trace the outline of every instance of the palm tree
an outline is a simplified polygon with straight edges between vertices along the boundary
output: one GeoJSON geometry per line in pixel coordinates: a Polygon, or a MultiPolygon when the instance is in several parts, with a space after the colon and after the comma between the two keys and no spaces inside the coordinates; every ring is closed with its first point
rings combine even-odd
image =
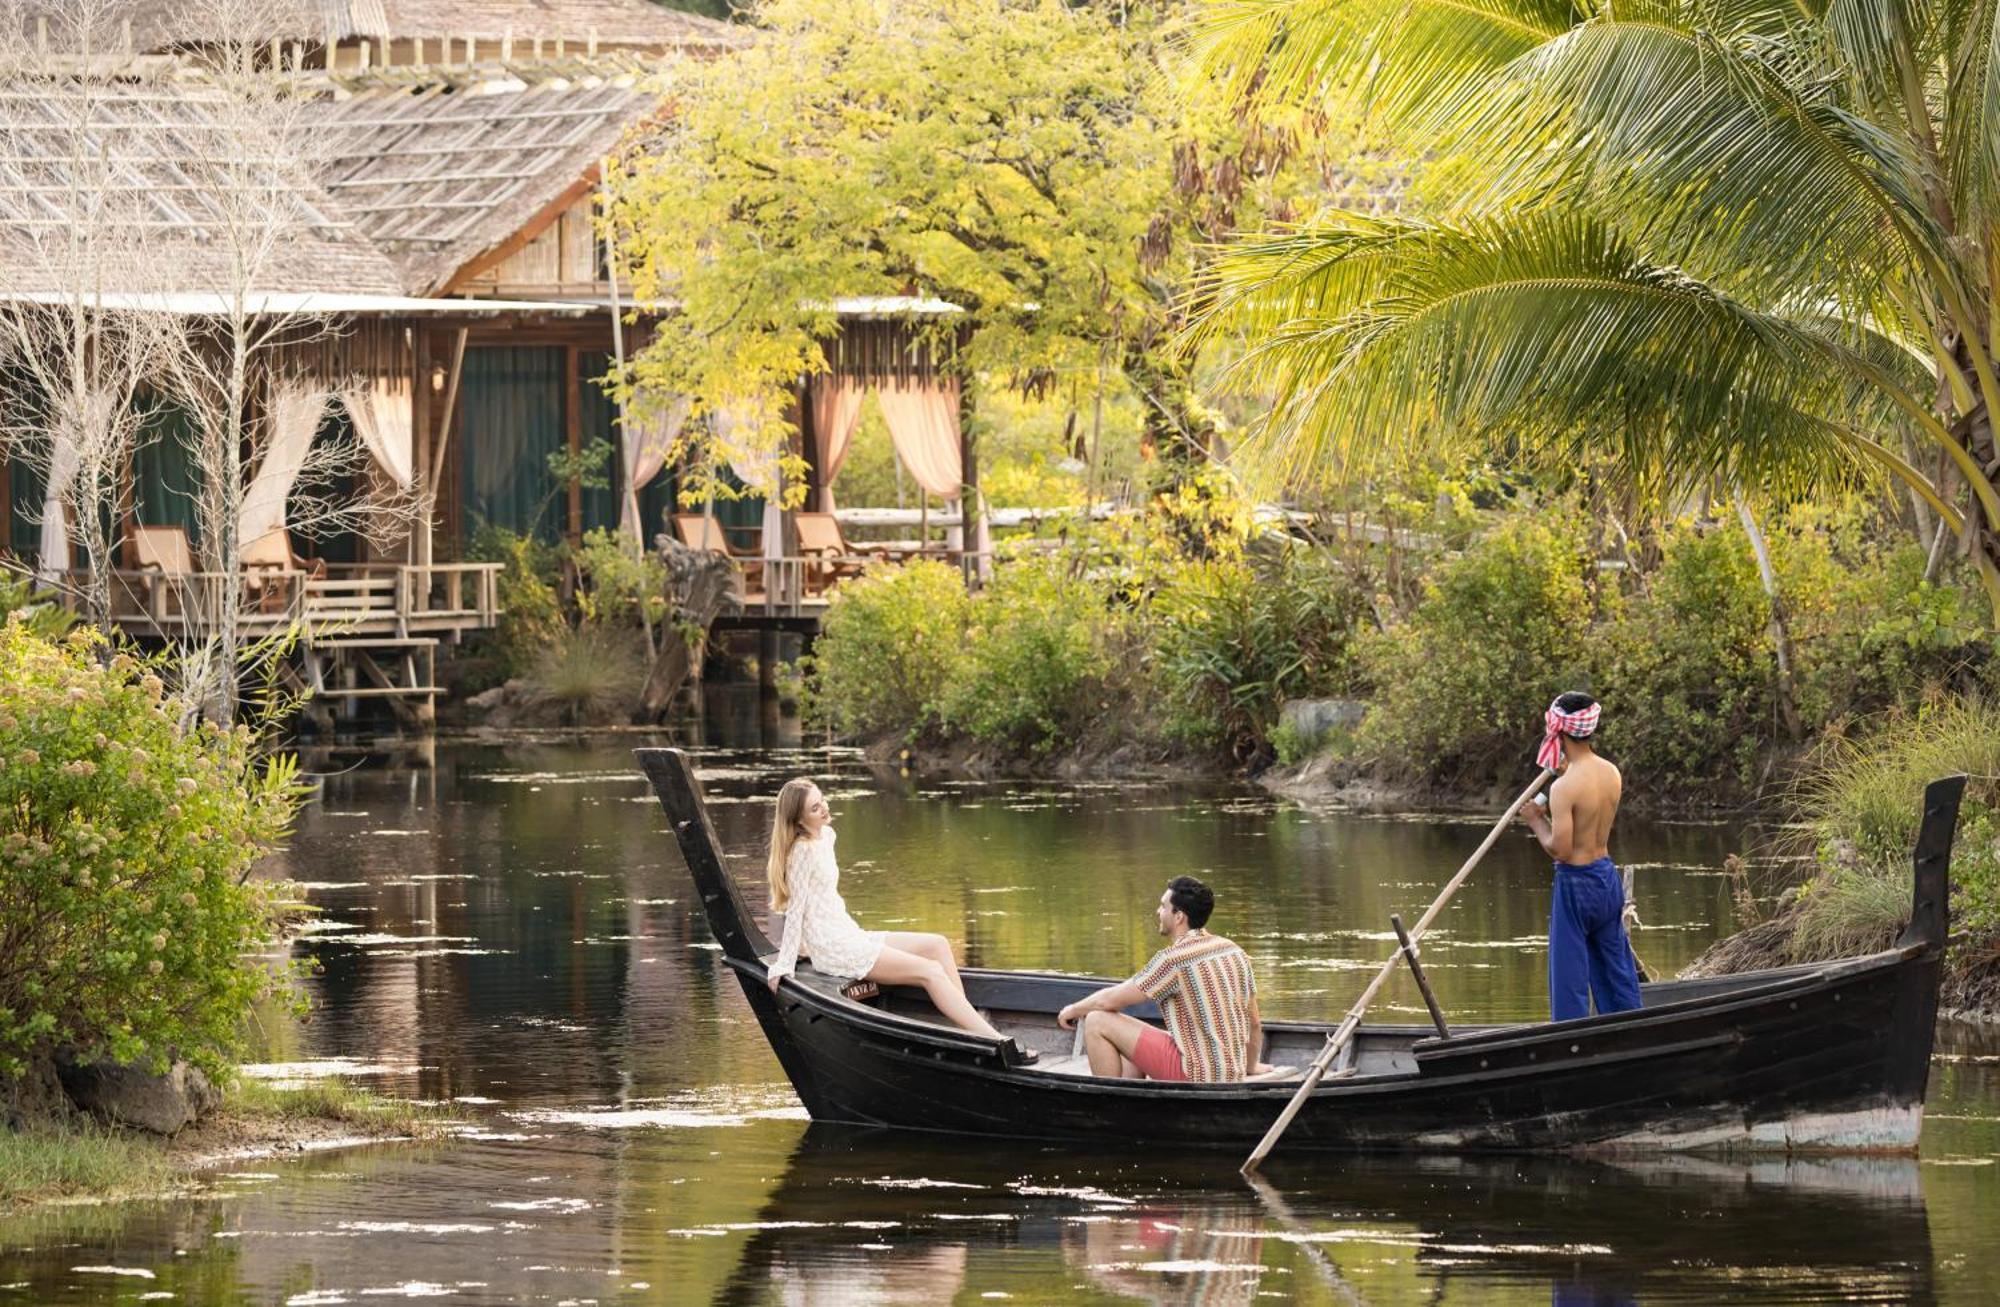
{"type": "Polygon", "coordinates": [[[1205,69],[1249,99],[1316,107],[1337,87],[1358,88],[1407,140],[1422,140],[1474,177],[1442,214],[1373,220],[1339,213],[1240,243],[1220,260],[1197,302],[1198,333],[1243,332],[1248,346],[1239,368],[1275,400],[1258,442],[1280,469],[1297,474],[1415,434],[1458,433],[1552,459],[1609,452],[1633,475],[1792,492],[1871,468],[1905,483],[1958,538],[2000,614],[2000,451],[1994,446],[2000,375],[2000,0],[1212,0],[1200,34],[1205,69]]]}

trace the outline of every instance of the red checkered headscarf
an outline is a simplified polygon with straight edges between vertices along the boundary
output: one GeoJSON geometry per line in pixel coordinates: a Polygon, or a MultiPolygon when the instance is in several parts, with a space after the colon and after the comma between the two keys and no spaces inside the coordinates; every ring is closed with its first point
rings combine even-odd
{"type": "Polygon", "coordinates": [[[1546,769],[1556,769],[1563,763],[1565,755],[1562,745],[1562,736],[1587,737],[1596,731],[1601,713],[1601,704],[1593,702],[1587,707],[1568,713],[1559,707],[1560,698],[1549,706],[1545,714],[1545,735],[1537,756],[1537,765],[1546,769]]]}

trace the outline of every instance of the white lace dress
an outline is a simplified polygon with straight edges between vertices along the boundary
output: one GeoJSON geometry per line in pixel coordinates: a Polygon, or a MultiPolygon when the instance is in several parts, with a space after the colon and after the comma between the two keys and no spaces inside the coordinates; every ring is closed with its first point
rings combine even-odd
{"type": "Polygon", "coordinates": [[[784,925],[779,951],[769,968],[770,976],[791,975],[801,951],[807,954],[816,972],[851,979],[862,979],[874,966],[884,946],[884,933],[862,930],[849,914],[838,889],[839,873],[835,857],[835,831],[827,826],[819,838],[800,838],[791,846],[786,866],[792,895],[784,914],[784,925]]]}

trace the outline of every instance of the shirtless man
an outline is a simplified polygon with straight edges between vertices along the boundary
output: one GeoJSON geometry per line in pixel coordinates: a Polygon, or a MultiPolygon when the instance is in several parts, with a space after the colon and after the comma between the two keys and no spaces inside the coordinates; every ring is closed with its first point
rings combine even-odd
{"type": "Polygon", "coordinates": [[[1596,754],[1588,738],[1597,728],[1601,707],[1591,696],[1574,691],[1558,696],[1545,715],[1546,733],[1537,762],[1560,770],[1547,796],[1522,807],[1520,815],[1555,863],[1555,881],[1551,907],[1549,964],[1551,1019],[1561,1021],[1590,1016],[1592,998],[1599,1014],[1635,1009],[1642,1005],[1635,962],[1624,932],[1624,898],[1621,874],[1608,855],[1608,841],[1623,788],[1618,767],[1596,754]]]}

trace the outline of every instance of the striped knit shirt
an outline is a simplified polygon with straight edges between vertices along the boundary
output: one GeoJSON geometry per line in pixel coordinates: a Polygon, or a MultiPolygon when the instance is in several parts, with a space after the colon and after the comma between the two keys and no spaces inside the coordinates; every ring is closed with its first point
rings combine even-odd
{"type": "Polygon", "coordinates": [[[1246,1073],[1245,1056],[1255,992],[1255,978],[1247,955],[1229,939],[1194,929],[1154,956],[1130,982],[1159,1003],[1168,1033],[1179,1050],[1189,1081],[1210,1083],[1241,1080],[1246,1073]]]}

